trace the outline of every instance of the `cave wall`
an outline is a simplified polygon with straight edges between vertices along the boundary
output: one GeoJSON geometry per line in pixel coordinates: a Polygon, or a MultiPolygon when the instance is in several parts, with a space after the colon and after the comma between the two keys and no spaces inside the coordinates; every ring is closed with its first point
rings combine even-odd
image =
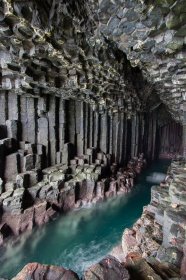
{"type": "MultiPolygon", "coordinates": [[[[75,156],[87,155],[87,150],[92,147],[106,154],[110,154],[112,161],[120,165],[126,163],[129,158],[137,156],[142,151],[148,159],[154,159],[161,152],[169,148],[157,144],[162,138],[162,143],[171,143],[172,131],[169,135],[164,128],[159,129],[159,106],[163,103],[167,104],[166,110],[170,112],[169,123],[173,118],[181,122],[183,113],[182,108],[183,95],[181,91],[184,86],[182,82],[183,77],[178,68],[181,62],[174,58],[182,49],[177,49],[171,52],[173,46],[165,44],[162,38],[166,34],[169,40],[177,36],[167,24],[170,14],[176,11],[169,4],[161,5],[134,0],[130,1],[68,1],[64,0],[56,1],[48,0],[43,3],[39,0],[33,1],[14,1],[2,0],[0,7],[0,25],[1,29],[0,60],[0,76],[1,86],[0,90],[1,158],[1,177],[7,180],[14,178],[16,174],[36,168],[42,168],[61,163],[68,163],[75,156]],[[166,90],[166,85],[173,86],[175,96],[172,100],[166,90]],[[169,69],[176,70],[174,78],[170,83],[169,69]],[[159,36],[157,33],[161,22],[163,25],[159,36]],[[162,52],[158,53],[160,42],[162,46],[162,52]],[[181,85],[176,92],[176,84],[181,85]],[[170,59],[169,68],[165,65],[170,59]],[[161,58],[167,53],[166,59],[161,58]],[[155,83],[161,80],[165,83],[155,83]]],[[[181,39],[180,47],[185,47],[181,39]]],[[[179,147],[181,142],[175,141],[179,147]]],[[[174,147],[177,152],[181,148],[174,147]]]]}
{"type": "Polygon", "coordinates": [[[0,122],[0,145],[2,149],[1,166],[1,177],[7,181],[15,179],[17,174],[34,169],[40,169],[57,164],[68,164],[70,160],[77,156],[87,155],[88,148],[93,148],[106,154],[110,154],[112,161],[120,165],[124,165],[131,157],[136,157],[139,153],[144,152],[149,159],[155,157],[156,147],[156,143],[157,113],[147,115],[137,112],[129,119],[127,114],[122,112],[111,113],[107,110],[97,111],[88,103],[75,100],[65,100],[59,97],[47,96],[40,98],[36,98],[16,95],[10,91],[0,93],[0,107],[2,108],[0,122]]]}
{"type": "Polygon", "coordinates": [[[163,103],[167,105],[169,111],[175,120],[179,122],[183,122],[183,114],[186,97],[185,77],[186,39],[186,34],[185,30],[186,24],[186,4],[185,0],[162,0],[158,1],[146,0],[127,0],[123,1],[118,0],[110,1],[100,0],[98,14],[99,23],[98,28],[100,33],[116,43],[119,49],[123,51],[133,66],[138,65],[142,71],[144,76],[148,78],[157,90],[159,96],[163,103]]]}
{"type": "Polygon", "coordinates": [[[161,127],[159,127],[159,157],[162,158],[172,158],[176,155],[179,154],[180,156],[183,152],[182,147],[182,140],[183,128],[180,124],[175,122],[171,122],[171,123],[165,125],[161,127]]]}

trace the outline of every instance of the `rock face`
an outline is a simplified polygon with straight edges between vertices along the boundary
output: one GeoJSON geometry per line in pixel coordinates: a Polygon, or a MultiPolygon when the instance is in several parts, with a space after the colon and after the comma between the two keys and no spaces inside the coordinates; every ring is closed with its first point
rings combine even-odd
{"type": "Polygon", "coordinates": [[[57,279],[66,280],[79,280],[79,278],[77,275],[77,274],[70,270],[67,270],[62,267],[52,266],[46,265],[42,265],[38,263],[28,263],[22,270],[22,271],[17,274],[12,280],[25,280],[27,279],[40,280],[38,279],[42,280],[46,279],[47,280],[59,280],[57,279]]]}
{"type": "Polygon", "coordinates": [[[4,238],[4,229],[9,228],[8,232],[17,235],[27,229],[31,229],[34,224],[39,225],[49,220],[58,212],[64,212],[91,202],[96,202],[120,193],[128,192],[133,185],[133,178],[141,169],[141,163],[136,158],[143,152],[148,160],[159,156],[170,157],[182,150],[182,131],[185,140],[186,130],[182,127],[184,119],[184,54],[185,38],[183,17],[185,6],[183,1],[164,1],[156,4],[146,1],[129,0],[125,1],[86,1],[48,0],[44,5],[39,1],[2,0],[0,6],[0,169],[0,228],[2,228],[0,244],[4,238]],[[129,161],[128,174],[118,168],[126,166],[129,161]],[[180,12],[178,22],[174,22],[180,12]],[[145,78],[150,72],[150,79],[145,78]]]}
{"type": "MultiPolygon", "coordinates": [[[[144,162],[140,154],[144,153],[146,158],[151,160],[159,156],[171,158],[178,153],[183,153],[186,157],[186,96],[185,85],[186,71],[185,66],[186,54],[185,50],[186,40],[186,5],[184,0],[164,0],[160,1],[144,0],[101,0],[97,1],[87,0],[49,0],[45,1],[35,0],[1,0],[0,7],[0,246],[9,235],[17,235],[36,225],[41,225],[49,220],[59,212],[65,212],[74,208],[101,201],[112,196],[130,191],[133,186],[134,177],[141,172],[144,162]]],[[[126,255],[134,250],[144,257],[155,255],[158,260],[166,260],[176,266],[181,266],[183,276],[185,272],[185,196],[184,169],[173,164],[171,170],[172,182],[166,181],[164,186],[152,188],[152,202],[144,211],[142,217],[134,226],[132,230],[126,230],[123,239],[123,249],[126,255]]]]}
{"type": "Polygon", "coordinates": [[[129,254],[127,258],[126,265],[130,273],[132,279],[140,279],[149,280],[147,279],[161,280],[162,278],[153,271],[153,270],[143,258],[141,258],[134,254],[129,254]]]}
{"type": "Polygon", "coordinates": [[[116,43],[119,49],[126,53],[128,58],[133,66],[138,65],[154,86],[163,102],[167,104],[172,115],[178,120],[183,119],[183,101],[185,101],[185,39],[186,33],[184,32],[186,23],[185,18],[185,13],[186,5],[184,0],[178,1],[173,0],[167,1],[136,0],[116,1],[107,1],[101,0],[99,6],[99,29],[105,36],[116,43]]]}
{"type": "Polygon", "coordinates": [[[126,163],[130,156],[137,156],[139,152],[145,152],[148,158],[154,158],[157,150],[158,137],[163,140],[160,149],[162,154],[181,152],[181,126],[173,121],[162,102],[164,102],[175,119],[181,123],[183,119],[184,81],[184,32],[178,32],[177,28],[183,31],[185,23],[181,21],[178,26],[167,25],[170,16],[184,10],[184,4],[173,1],[154,4],[149,1],[113,1],[83,1],[78,0],[75,5],[72,1],[61,0],[54,4],[54,0],[48,0],[46,5],[42,6],[40,1],[14,1],[2,0],[0,11],[1,42],[0,49],[1,58],[0,65],[1,76],[0,101],[0,138],[2,138],[0,152],[0,175],[3,180],[15,180],[16,174],[35,169],[39,169],[61,163],[66,163],[74,156],[68,153],[67,143],[73,146],[73,154],[80,156],[87,154],[87,149],[94,147],[113,156],[115,161],[120,164],[126,163]],[[128,60],[133,64],[141,65],[142,71],[138,68],[132,68],[128,60]],[[181,41],[180,47],[175,51],[170,45],[175,45],[181,41]],[[176,136],[171,142],[167,143],[172,135],[172,129],[176,136]],[[152,79],[148,82],[145,77],[148,71],[152,79]],[[12,138],[18,141],[16,146],[12,142],[12,138]],[[168,96],[171,90],[172,96],[168,96]]]}
{"type": "Polygon", "coordinates": [[[17,175],[15,184],[14,182],[6,184],[9,188],[0,195],[1,203],[0,238],[0,244],[2,245],[6,238],[12,235],[18,235],[27,230],[31,230],[36,225],[40,226],[56,216],[56,214],[69,211],[73,209],[100,202],[114,196],[124,194],[130,192],[134,185],[135,176],[140,173],[146,162],[142,154],[137,158],[130,160],[126,168],[119,168],[116,164],[112,162],[110,155],[106,155],[100,152],[96,154],[94,150],[89,149],[89,155],[80,158],[76,157],[70,161],[69,165],[65,164],[61,164],[46,168],[39,172],[31,171],[17,175]],[[39,176],[43,178],[40,182],[39,176]]]}
{"type": "MultiPolygon", "coordinates": [[[[122,239],[122,246],[125,257],[133,253],[141,255],[148,260],[150,256],[156,259],[149,261],[156,266],[157,260],[166,264],[167,268],[172,272],[173,278],[181,267],[182,280],[186,278],[185,269],[186,265],[185,258],[185,243],[186,245],[185,233],[186,229],[185,224],[186,219],[185,202],[184,198],[186,186],[185,183],[185,161],[173,161],[168,172],[165,182],[163,182],[158,186],[152,187],[151,202],[147,207],[145,207],[141,218],[135,223],[132,229],[125,229],[122,239]]],[[[161,264],[159,269],[161,271],[161,264]]]]}
{"type": "MultiPolygon", "coordinates": [[[[156,260],[152,259],[145,260],[136,253],[130,253],[127,257],[125,264],[120,262],[112,256],[108,256],[99,262],[93,265],[85,271],[82,280],[146,280],[151,279],[158,280],[180,280],[179,275],[175,268],[169,267],[166,265],[162,264],[156,260]]],[[[25,266],[12,280],[24,280],[28,279],[39,280],[43,279],[52,280],[62,279],[63,280],[72,280],[79,279],[76,273],[70,270],[67,270],[62,267],[44,265],[37,263],[30,263],[25,266]]]]}
{"type": "Polygon", "coordinates": [[[129,253],[126,259],[125,268],[129,271],[130,277],[131,280],[136,280],[134,279],[142,280],[146,280],[150,279],[159,280],[163,279],[167,280],[174,279],[180,279],[179,271],[177,269],[173,268],[170,266],[163,264],[152,258],[147,259],[147,261],[138,254],[136,253],[129,253]]]}

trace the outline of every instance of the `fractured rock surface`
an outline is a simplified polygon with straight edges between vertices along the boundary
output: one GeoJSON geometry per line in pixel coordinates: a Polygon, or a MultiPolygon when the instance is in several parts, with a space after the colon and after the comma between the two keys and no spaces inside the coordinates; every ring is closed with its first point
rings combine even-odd
{"type": "Polygon", "coordinates": [[[151,203],[145,208],[141,217],[134,225],[132,229],[126,229],[123,234],[122,241],[122,245],[124,256],[126,257],[134,252],[134,256],[137,253],[147,259],[150,263],[155,264],[156,269],[161,271],[161,265],[156,267],[158,261],[165,263],[171,275],[177,275],[180,268],[181,268],[181,275],[184,280],[186,276],[185,271],[186,264],[185,259],[185,243],[186,217],[184,197],[186,188],[185,181],[185,161],[180,161],[178,160],[171,163],[165,182],[163,182],[158,186],[152,187],[151,196],[151,203]],[[176,184],[178,188],[174,188],[176,184]]]}
{"type": "Polygon", "coordinates": [[[134,180],[137,174],[139,174],[146,163],[142,154],[139,158],[135,158],[129,162],[126,168],[120,168],[114,163],[112,163],[110,155],[106,155],[103,153],[93,153],[94,150],[89,149],[89,155],[80,158],[76,157],[70,161],[70,165],[62,164],[56,165],[43,169],[40,175],[43,179],[39,180],[37,171],[31,171],[17,175],[16,182],[10,182],[6,184],[7,190],[1,194],[0,198],[1,204],[1,215],[0,242],[1,246],[8,236],[14,235],[18,235],[27,230],[31,230],[36,225],[41,225],[54,217],[57,213],[66,212],[72,209],[82,207],[94,203],[100,202],[108,198],[118,195],[130,192],[134,185],[134,180]]]}
{"type": "MultiPolygon", "coordinates": [[[[178,153],[186,152],[186,125],[185,104],[186,96],[185,85],[186,5],[184,0],[153,1],[149,0],[103,0],[97,1],[87,0],[49,0],[45,1],[33,0],[1,0],[0,7],[0,245],[9,235],[17,235],[35,225],[41,225],[51,219],[56,213],[65,211],[91,203],[95,203],[109,197],[130,191],[133,186],[134,177],[141,171],[144,163],[142,158],[138,158],[139,154],[144,153],[146,159],[154,159],[159,156],[171,158],[178,153]]],[[[152,201],[131,230],[126,230],[123,239],[123,249],[126,256],[134,251],[146,258],[152,256],[181,268],[185,276],[185,207],[186,203],[184,167],[172,162],[170,174],[163,186],[152,187],[152,201]]],[[[144,260],[136,258],[137,266],[143,264],[144,260]]],[[[40,270],[44,269],[35,263],[35,268],[40,270]]],[[[110,270],[109,264],[102,276],[110,270]]],[[[160,267],[156,264],[156,272],[160,267]]]]}
{"type": "Polygon", "coordinates": [[[22,280],[31,279],[36,280],[40,279],[40,280],[44,279],[49,280],[55,280],[59,279],[64,280],[78,280],[79,278],[77,275],[77,274],[70,270],[67,270],[62,267],[52,266],[46,265],[42,265],[38,263],[29,263],[23,268],[21,272],[16,275],[12,280],[22,280]]]}
{"type": "Polygon", "coordinates": [[[102,260],[98,263],[94,265],[91,266],[84,274],[83,280],[104,280],[108,279],[112,280],[116,279],[121,280],[129,280],[129,274],[126,268],[119,262],[112,257],[109,257],[108,255],[108,257],[102,260]]]}

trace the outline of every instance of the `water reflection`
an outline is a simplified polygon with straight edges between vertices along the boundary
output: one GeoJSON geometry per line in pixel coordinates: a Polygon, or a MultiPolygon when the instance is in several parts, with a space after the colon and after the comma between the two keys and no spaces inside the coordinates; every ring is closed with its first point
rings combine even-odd
{"type": "Polygon", "coordinates": [[[147,177],[152,171],[163,172],[167,165],[167,163],[163,165],[157,164],[151,167],[151,169],[142,175],[139,179],[137,186],[133,189],[132,193],[112,199],[108,201],[93,207],[74,211],[53,221],[46,225],[36,230],[22,235],[18,242],[14,244],[8,245],[4,252],[0,252],[1,256],[0,261],[0,276],[9,278],[15,275],[26,263],[35,261],[48,264],[62,265],[75,271],[81,275],[84,270],[93,263],[98,261],[111,251],[112,247],[116,245],[121,240],[121,236],[124,228],[131,226],[141,214],[143,206],[147,204],[150,200],[150,188],[153,183],[147,182],[147,177]]]}

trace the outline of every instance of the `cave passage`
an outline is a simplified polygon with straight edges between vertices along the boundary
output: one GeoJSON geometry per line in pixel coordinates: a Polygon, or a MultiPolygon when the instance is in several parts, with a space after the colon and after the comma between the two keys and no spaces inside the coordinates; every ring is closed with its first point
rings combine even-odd
{"type": "Polygon", "coordinates": [[[153,182],[147,182],[147,177],[154,172],[158,172],[165,173],[170,162],[169,160],[160,160],[155,162],[142,173],[138,178],[138,182],[132,192],[123,196],[119,196],[97,205],[91,208],[86,208],[71,212],[47,224],[40,228],[34,229],[32,232],[23,234],[14,245],[10,244],[0,253],[0,276],[5,277],[9,279],[21,270],[23,266],[30,262],[39,262],[45,264],[61,265],[71,269],[82,275],[82,272],[93,263],[101,259],[111,251],[113,247],[121,241],[121,236],[125,228],[131,227],[134,223],[141,215],[143,206],[149,203],[150,199],[150,192],[153,182]]]}

